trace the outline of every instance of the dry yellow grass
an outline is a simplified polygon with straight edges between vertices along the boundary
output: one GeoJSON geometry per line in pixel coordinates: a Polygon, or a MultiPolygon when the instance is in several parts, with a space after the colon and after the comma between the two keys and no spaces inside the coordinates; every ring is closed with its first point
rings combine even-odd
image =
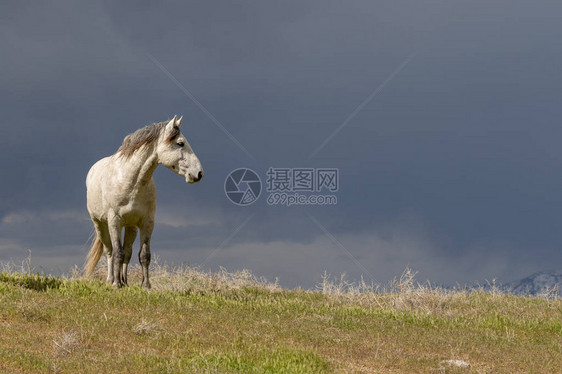
{"type": "Polygon", "coordinates": [[[27,271],[4,270],[0,275],[0,373],[183,373],[188,372],[211,373],[309,373],[332,372],[368,373],[562,373],[562,301],[556,298],[517,297],[496,291],[451,291],[416,284],[409,270],[388,287],[391,292],[381,292],[366,284],[347,284],[343,278],[335,282],[326,278],[317,291],[288,290],[254,277],[247,271],[232,274],[225,271],[206,273],[190,268],[172,269],[155,265],[153,272],[153,290],[148,292],[135,285],[139,283],[139,268],[133,268],[129,287],[115,291],[103,283],[103,269],[99,269],[92,279],[83,279],[78,275],[65,279],[34,275],[27,271]]]}

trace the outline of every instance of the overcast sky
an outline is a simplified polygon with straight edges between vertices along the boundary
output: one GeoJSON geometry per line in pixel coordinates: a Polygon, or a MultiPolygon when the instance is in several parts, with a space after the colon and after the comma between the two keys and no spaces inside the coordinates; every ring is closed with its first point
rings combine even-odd
{"type": "Polygon", "coordinates": [[[385,283],[409,267],[419,272],[418,279],[451,285],[495,279],[510,281],[540,270],[561,269],[562,215],[562,156],[560,119],[562,114],[562,3],[558,1],[322,1],[188,2],[145,5],[134,2],[4,2],[0,14],[0,108],[1,114],[0,261],[18,261],[30,252],[34,266],[47,272],[64,272],[84,260],[92,227],[86,210],[85,177],[92,163],[115,152],[126,135],[145,125],[184,114],[183,131],[204,166],[205,178],[193,186],[161,166],[154,175],[159,195],[152,251],[163,262],[233,270],[245,268],[289,287],[314,287],[323,272],[385,283]],[[339,183],[336,206],[268,206],[265,193],[250,206],[236,206],[226,198],[223,185],[229,172],[242,166],[255,170],[265,182],[267,168],[339,168],[339,183]]]}

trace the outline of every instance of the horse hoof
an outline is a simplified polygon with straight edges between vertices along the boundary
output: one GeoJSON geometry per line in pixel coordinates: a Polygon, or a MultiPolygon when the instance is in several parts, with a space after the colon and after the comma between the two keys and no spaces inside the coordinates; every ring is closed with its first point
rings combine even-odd
{"type": "Polygon", "coordinates": [[[113,288],[118,289],[122,287],[122,284],[119,282],[115,282],[112,284],[113,288]]]}

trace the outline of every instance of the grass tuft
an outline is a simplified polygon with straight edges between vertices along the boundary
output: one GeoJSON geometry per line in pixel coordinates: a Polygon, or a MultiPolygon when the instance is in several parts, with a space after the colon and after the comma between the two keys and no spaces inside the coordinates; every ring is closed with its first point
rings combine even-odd
{"type": "Polygon", "coordinates": [[[50,289],[55,289],[59,288],[63,281],[54,277],[45,277],[38,274],[16,273],[9,273],[3,270],[0,274],[0,282],[8,282],[20,287],[36,291],[46,291],[50,289]]]}
{"type": "Polygon", "coordinates": [[[77,332],[73,330],[69,330],[71,331],[61,333],[57,338],[52,340],[54,350],[56,355],[65,354],[71,354],[73,350],[78,349],[81,345],[80,340],[77,332]]]}
{"type": "Polygon", "coordinates": [[[140,323],[137,324],[133,329],[134,332],[138,335],[148,335],[153,334],[159,332],[160,329],[157,323],[152,322],[143,318],[140,323]]]}

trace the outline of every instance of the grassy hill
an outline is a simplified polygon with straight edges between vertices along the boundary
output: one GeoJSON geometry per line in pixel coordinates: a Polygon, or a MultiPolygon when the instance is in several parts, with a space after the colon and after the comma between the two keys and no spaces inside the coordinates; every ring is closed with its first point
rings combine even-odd
{"type": "Polygon", "coordinates": [[[366,286],[325,281],[318,291],[286,290],[253,277],[248,273],[204,273],[191,269],[169,269],[157,266],[153,273],[153,290],[148,292],[138,287],[138,269],[133,269],[132,286],[117,290],[104,285],[101,269],[93,279],[46,277],[8,269],[0,273],[0,373],[328,373],[333,372],[368,373],[562,373],[562,300],[555,298],[528,298],[483,291],[448,291],[416,285],[408,272],[393,284],[394,293],[379,293],[366,286]]]}

